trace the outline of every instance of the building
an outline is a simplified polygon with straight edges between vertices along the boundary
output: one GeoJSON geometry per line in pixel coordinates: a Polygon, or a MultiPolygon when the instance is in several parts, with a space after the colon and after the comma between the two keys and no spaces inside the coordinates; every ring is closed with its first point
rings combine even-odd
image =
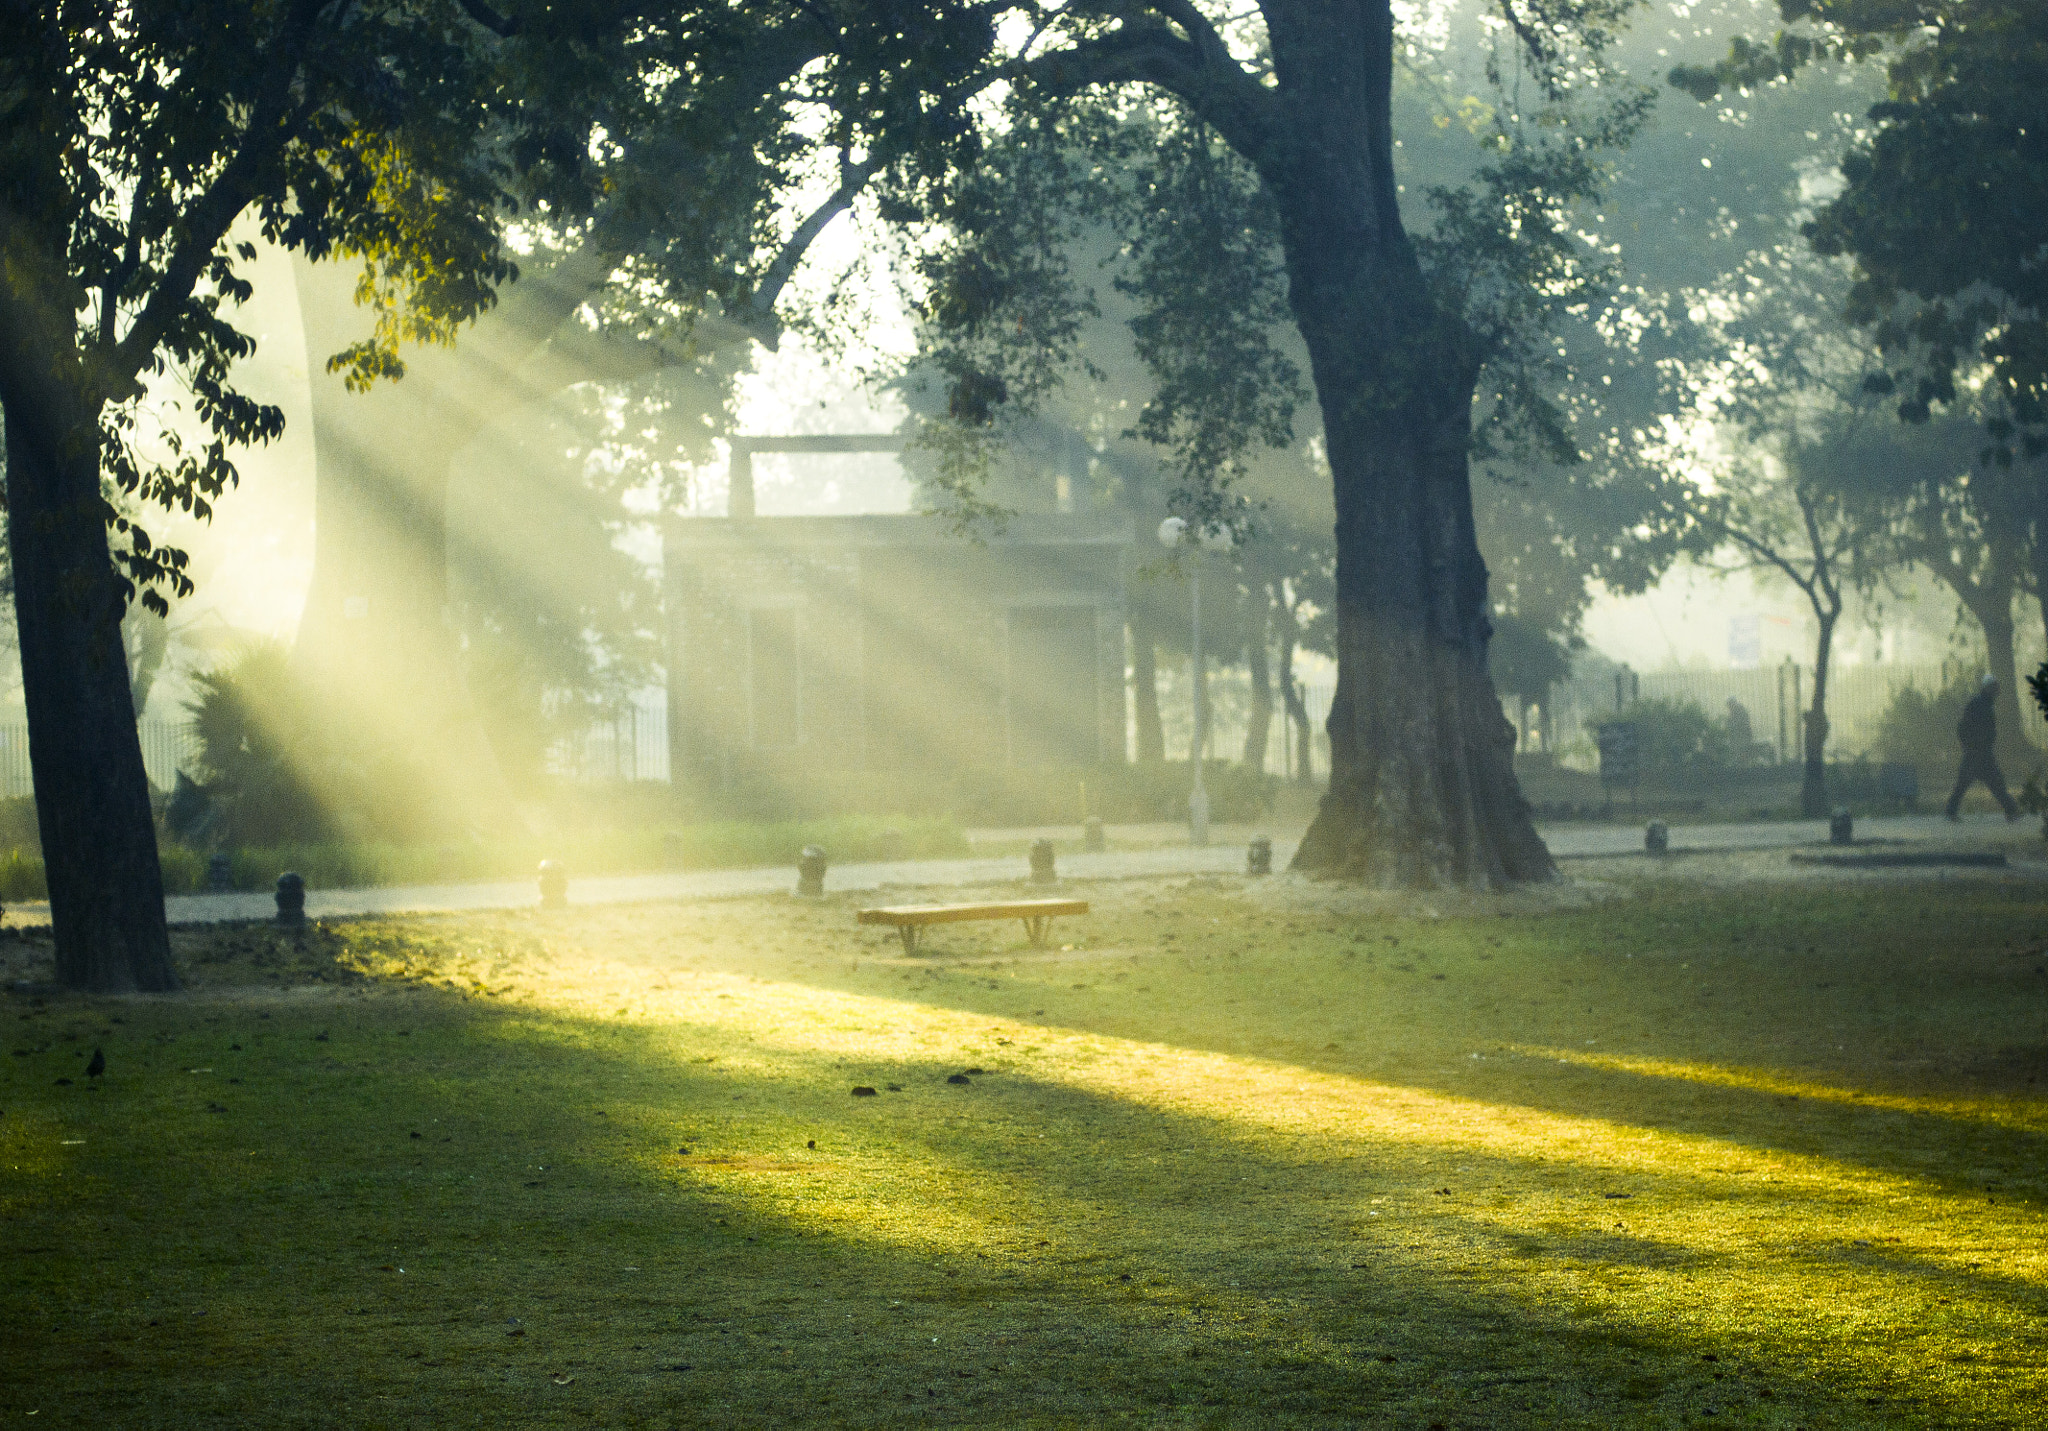
{"type": "Polygon", "coordinates": [[[962,764],[1083,765],[1125,758],[1125,573],[1131,539],[1127,526],[1106,519],[1066,515],[1020,516],[980,543],[960,536],[943,519],[920,516],[739,517],[673,518],[664,533],[672,778],[720,786],[741,775],[812,769],[941,769],[962,764]]]}

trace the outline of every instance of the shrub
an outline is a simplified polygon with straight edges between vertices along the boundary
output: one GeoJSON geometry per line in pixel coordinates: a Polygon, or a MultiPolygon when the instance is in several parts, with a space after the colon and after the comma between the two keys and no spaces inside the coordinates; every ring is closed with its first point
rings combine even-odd
{"type": "Polygon", "coordinates": [[[301,686],[282,644],[266,642],[249,645],[223,666],[194,677],[196,697],[189,705],[199,752],[197,775],[211,807],[211,819],[194,819],[182,790],[173,796],[180,808],[167,812],[173,831],[205,845],[232,846],[374,840],[427,840],[451,837],[463,815],[435,796],[445,785],[431,778],[430,755],[395,748],[358,729],[345,729],[301,686]]]}
{"type": "Polygon", "coordinates": [[[1938,693],[1910,687],[1900,688],[1880,718],[1873,750],[1881,762],[1913,764],[1926,771],[1954,766],[1960,750],[1955,731],[1964,705],[1977,690],[1978,681],[1966,671],[1938,693]]]}
{"type": "Polygon", "coordinates": [[[1694,701],[1649,700],[1635,702],[1614,719],[1636,723],[1639,730],[1639,758],[1644,775],[1654,779],[1711,774],[1727,769],[1730,763],[1731,749],[1726,723],[1711,716],[1694,701]]]}

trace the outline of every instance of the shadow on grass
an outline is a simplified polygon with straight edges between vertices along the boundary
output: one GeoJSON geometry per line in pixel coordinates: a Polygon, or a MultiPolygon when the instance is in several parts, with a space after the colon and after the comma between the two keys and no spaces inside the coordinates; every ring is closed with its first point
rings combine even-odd
{"type": "MultiPolygon", "coordinates": [[[[1937,1376],[1901,1383],[1881,1350],[1711,1295],[1714,1282],[1804,1276],[1767,1253],[1704,1249],[1614,1228],[1616,1204],[1553,1159],[1494,1157],[1422,1138],[1407,1144],[1285,1134],[1010,1068],[953,1086],[957,1057],[837,1057],[711,1020],[614,1020],[421,993],[252,1003],[213,1018],[170,1003],[131,1009],[122,1048],[160,1053],[147,1072],[49,1112],[89,1147],[10,1206],[10,1242],[60,1250],[17,1258],[2,1406],[77,1425],[827,1424],[1090,1424],[1131,1415],[1156,1423],[1427,1426],[1686,1425],[1712,1417],[1758,1425],[1968,1424],[1985,1410],[1937,1376]],[[253,1057],[232,1090],[184,1067],[222,1067],[230,1040],[253,1057]]],[[[1721,1196],[1710,1181],[1665,1177],[1668,1196],[1721,1196]]],[[[1837,1267],[1837,1250],[1813,1248],[1814,1267],[1837,1267]]]]}
{"type": "MultiPolygon", "coordinates": [[[[1835,903],[1776,895],[1760,909],[1754,892],[1665,894],[1627,912],[1640,927],[1618,934],[1611,908],[1519,922],[1540,940],[1555,978],[1534,1001],[1487,988],[1500,924],[1482,921],[1376,923],[1364,958],[1345,940],[1271,959],[1259,1003],[1234,1009],[1224,1028],[1175,1028],[1174,1045],[1236,1055],[1256,1050],[1309,1070],[1665,1133],[1710,1138],[1753,1151],[1853,1165],[1951,1192],[2048,1207],[2048,1122],[2040,1102],[2048,1061],[2037,1010],[2048,1006],[2047,952],[2021,938],[2048,924],[2038,891],[1939,886],[1835,893],[1835,903]],[[1339,999],[1378,1019],[1334,1056],[1305,1030],[1335,1030],[1347,1017],[1339,999]],[[1918,1054],[1905,1065],[1876,1062],[1880,1043],[1918,1054]]],[[[979,970],[938,965],[915,979],[918,1000],[970,1013],[1019,1017],[979,970]]],[[[1135,1038],[1149,1034],[1124,1008],[1069,1000],[1048,1023],[1135,1038]]],[[[1209,972],[1238,952],[1181,948],[1133,952],[1126,967],[1160,974],[1209,972]]],[[[874,992],[874,982],[840,964],[778,974],[849,994],[874,992]]]]}

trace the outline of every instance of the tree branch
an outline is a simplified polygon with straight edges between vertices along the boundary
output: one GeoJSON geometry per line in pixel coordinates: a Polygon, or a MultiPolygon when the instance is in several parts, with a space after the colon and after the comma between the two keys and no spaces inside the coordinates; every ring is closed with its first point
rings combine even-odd
{"type": "Polygon", "coordinates": [[[769,266],[738,319],[741,326],[772,352],[779,346],[780,327],[774,312],[775,304],[802,261],[808,248],[828,224],[850,208],[858,193],[885,164],[879,157],[873,155],[856,165],[842,159],[840,187],[797,226],[769,266]]]}
{"type": "Polygon", "coordinates": [[[176,313],[188,300],[226,232],[256,195],[255,175],[290,142],[305,112],[287,119],[291,89],[300,72],[303,51],[326,0],[295,0],[278,26],[265,67],[266,78],[250,114],[240,147],[185,217],[182,241],[172,253],[140,314],[96,378],[103,398],[122,396],[134,389],[136,377],[160,344],[176,313]]]}
{"type": "Polygon", "coordinates": [[[514,38],[523,32],[523,23],[518,17],[505,15],[479,0],[458,0],[461,9],[479,26],[504,39],[514,38]]]}
{"type": "MultiPolygon", "coordinates": [[[[1204,19],[1201,32],[1212,42],[1178,37],[1164,23],[1126,24],[1115,32],[1083,41],[1012,67],[1008,77],[1058,95],[1070,95],[1093,86],[1133,82],[1151,83],[1183,100],[1206,123],[1215,128],[1238,153],[1254,163],[1271,146],[1276,98],[1238,65],[1204,19]]],[[[1161,0],[1150,8],[1165,13],[1181,10],[1180,0],[1161,0]]]]}

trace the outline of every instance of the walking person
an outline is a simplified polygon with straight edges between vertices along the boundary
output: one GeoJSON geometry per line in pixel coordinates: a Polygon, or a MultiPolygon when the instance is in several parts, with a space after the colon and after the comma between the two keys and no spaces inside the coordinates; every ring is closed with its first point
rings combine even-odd
{"type": "Polygon", "coordinates": [[[1978,691],[1966,704],[1957,727],[1957,735],[1962,747],[1962,756],[1956,784],[1947,804],[1946,819],[1957,821],[1960,804],[1969,786],[1981,780],[2004,810],[2009,822],[2019,818],[2019,808],[2008,790],[1994,753],[1996,731],[1994,705],[1999,687],[1995,678],[1986,674],[1978,691]]]}

